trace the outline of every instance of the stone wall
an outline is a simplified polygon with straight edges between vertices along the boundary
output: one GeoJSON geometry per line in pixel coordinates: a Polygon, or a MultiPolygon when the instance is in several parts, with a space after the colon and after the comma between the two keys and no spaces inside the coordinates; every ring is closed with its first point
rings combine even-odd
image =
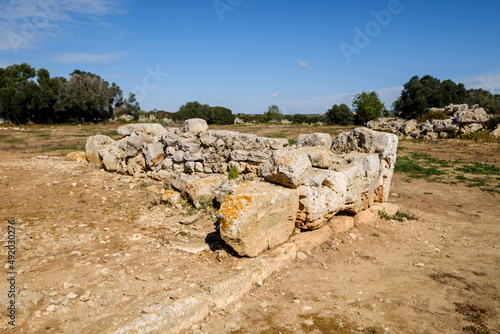
{"type": "MultiPolygon", "coordinates": [[[[382,118],[367,122],[365,126],[370,129],[394,133],[401,138],[421,138],[430,139],[445,138],[449,137],[450,133],[461,134],[470,134],[483,129],[486,122],[490,119],[490,115],[487,114],[485,110],[477,105],[470,107],[466,104],[462,105],[454,105],[452,104],[444,108],[430,108],[429,112],[441,112],[447,114],[450,118],[442,120],[429,120],[419,124],[416,119],[408,120],[397,118],[382,118]]],[[[498,131],[493,130],[490,134],[497,136],[498,131]]]]}
{"type": "Polygon", "coordinates": [[[209,130],[205,121],[198,119],[186,120],[184,129],[165,128],[158,124],[131,124],[119,128],[117,132],[124,137],[117,141],[101,135],[88,138],[86,146],[88,161],[99,164],[107,170],[139,176],[147,176],[164,181],[165,187],[171,189],[164,194],[164,200],[172,203],[179,200],[180,195],[189,197],[195,206],[200,207],[211,201],[220,207],[219,227],[223,240],[242,256],[254,256],[287,240],[295,227],[305,230],[315,230],[325,225],[339,212],[349,212],[355,214],[373,205],[387,201],[395,162],[398,140],[396,135],[372,131],[366,128],[359,128],[349,133],[342,133],[333,142],[330,135],[320,133],[298,136],[296,145],[290,146],[287,139],[274,139],[228,131],[209,130]],[[238,170],[240,178],[228,180],[229,169],[238,170]]]}

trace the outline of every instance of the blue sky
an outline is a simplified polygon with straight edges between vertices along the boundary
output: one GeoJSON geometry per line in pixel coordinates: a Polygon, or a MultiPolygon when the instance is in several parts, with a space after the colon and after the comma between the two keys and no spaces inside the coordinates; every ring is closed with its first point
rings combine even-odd
{"type": "Polygon", "coordinates": [[[334,104],[345,103],[351,107],[353,95],[362,91],[376,90],[388,108],[400,94],[402,87],[412,76],[429,74],[440,79],[451,79],[465,84],[467,88],[482,88],[500,94],[500,1],[441,0],[325,1],[203,0],[162,1],[110,0],[0,0],[0,67],[25,62],[37,68],[45,68],[54,76],[67,76],[75,69],[96,73],[106,80],[116,82],[126,94],[131,91],[135,92],[143,110],[177,111],[181,105],[194,100],[214,106],[218,105],[230,108],[235,113],[263,113],[270,104],[276,104],[286,113],[323,113],[334,104]]]}

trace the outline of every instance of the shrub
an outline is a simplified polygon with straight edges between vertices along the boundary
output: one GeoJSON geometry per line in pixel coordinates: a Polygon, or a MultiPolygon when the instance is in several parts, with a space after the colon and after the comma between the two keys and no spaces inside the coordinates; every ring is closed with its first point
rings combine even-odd
{"type": "Polygon", "coordinates": [[[228,173],[228,180],[235,179],[239,178],[240,174],[238,168],[236,166],[232,166],[228,173]]]}

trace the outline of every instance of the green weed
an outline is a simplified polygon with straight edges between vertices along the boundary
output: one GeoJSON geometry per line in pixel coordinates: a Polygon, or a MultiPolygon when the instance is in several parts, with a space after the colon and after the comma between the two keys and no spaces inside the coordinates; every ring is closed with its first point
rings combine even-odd
{"type": "Polygon", "coordinates": [[[379,217],[385,220],[395,220],[401,222],[405,221],[405,220],[409,221],[410,220],[417,220],[419,219],[411,214],[399,211],[395,214],[391,216],[384,211],[379,211],[379,217]]]}
{"type": "Polygon", "coordinates": [[[235,166],[234,166],[229,170],[228,174],[228,178],[229,180],[236,179],[240,177],[240,173],[237,167],[235,166]]]}

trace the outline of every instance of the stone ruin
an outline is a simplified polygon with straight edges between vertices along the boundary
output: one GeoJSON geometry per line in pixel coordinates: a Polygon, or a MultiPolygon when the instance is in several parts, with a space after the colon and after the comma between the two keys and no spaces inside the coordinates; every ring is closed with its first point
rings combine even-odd
{"type": "Polygon", "coordinates": [[[384,203],[388,198],[396,157],[398,139],[397,135],[378,132],[365,128],[358,128],[349,133],[340,133],[333,142],[330,135],[322,133],[299,135],[295,145],[290,145],[287,139],[266,138],[231,131],[209,130],[206,121],[199,119],[186,120],[183,129],[165,128],[158,124],[131,124],[120,127],[117,132],[124,137],[117,141],[101,134],[88,138],[86,144],[87,161],[101,165],[105,170],[137,176],[145,176],[163,181],[166,189],[161,200],[176,205],[184,195],[198,208],[209,203],[214,203],[219,209],[219,228],[222,239],[241,256],[253,257],[265,250],[286,242],[296,227],[305,230],[315,230],[324,226],[339,213],[357,214],[377,203],[384,203]],[[228,174],[240,176],[230,180],[228,174]]]}
{"type": "MultiPolygon", "coordinates": [[[[450,118],[442,120],[432,119],[419,124],[416,119],[407,120],[399,118],[381,118],[367,122],[365,126],[370,129],[394,133],[399,137],[409,139],[416,138],[433,139],[450,137],[450,133],[463,134],[470,134],[485,129],[485,123],[488,122],[491,116],[487,114],[485,110],[477,105],[470,107],[466,104],[458,105],[451,104],[443,108],[430,108],[428,112],[441,112],[447,114],[450,118]]],[[[489,133],[496,137],[500,137],[500,126],[489,133]]]]}

